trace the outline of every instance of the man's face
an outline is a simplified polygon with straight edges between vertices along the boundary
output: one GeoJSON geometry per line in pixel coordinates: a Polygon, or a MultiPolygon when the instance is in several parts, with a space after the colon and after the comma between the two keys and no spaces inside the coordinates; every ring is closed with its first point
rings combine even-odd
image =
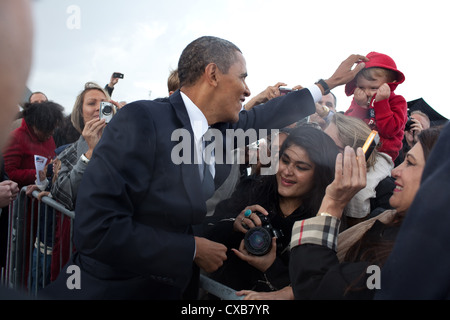
{"type": "Polygon", "coordinates": [[[416,113],[417,114],[412,114],[411,117],[412,118],[420,122],[421,126],[422,125],[423,130],[431,128],[430,127],[430,123],[426,118],[421,115],[416,113]]]}
{"type": "Polygon", "coordinates": [[[47,101],[47,97],[44,94],[40,93],[36,93],[32,95],[29,100],[30,100],[30,103],[42,103],[47,101]]]}
{"type": "Polygon", "coordinates": [[[336,112],[336,106],[334,96],[330,93],[322,97],[321,100],[317,103],[320,104],[322,106],[326,106],[331,110],[335,112],[336,112]]]}
{"type": "Polygon", "coordinates": [[[222,73],[219,69],[218,73],[219,79],[215,94],[217,98],[216,100],[219,107],[218,108],[217,113],[218,122],[237,122],[239,118],[239,113],[242,109],[242,105],[246,97],[250,96],[250,91],[246,83],[247,72],[245,59],[240,52],[236,52],[236,60],[230,67],[227,73],[222,73]]]}
{"type": "Polygon", "coordinates": [[[430,124],[428,120],[421,115],[419,114],[412,114],[411,116],[413,123],[410,130],[406,131],[405,131],[404,135],[407,142],[410,147],[414,145],[417,140],[417,135],[423,130],[430,128],[430,124]]]}

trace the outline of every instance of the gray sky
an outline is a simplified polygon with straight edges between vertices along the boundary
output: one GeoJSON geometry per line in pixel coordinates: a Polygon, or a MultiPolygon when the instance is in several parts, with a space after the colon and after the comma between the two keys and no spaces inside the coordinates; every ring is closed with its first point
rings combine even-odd
{"type": "MultiPolygon", "coordinates": [[[[64,106],[67,114],[71,112],[76,97],[88,80],[105,85],[114,71],[124,72],[125,78],[119,81],[113,94],[113,100],[130,101],[167,96],[167,78],[171,69],[175,69],[182,50],[191,41],[203,35],[213,35],[232,41],[241,49],[247,62],[248,76],[247,81],[253,96],[281,80],[291,86],[300,85],[307,86],[322,78],[330,77],[339,64],[352,53],[365,54],[375,51],[390,55],[407,78],[395,92],[404,96],[409,101],[422,97],[439,113],[450,119],[450,107],[447,97],[447,80],[450,69],[448,62],[448,33],[450,26],[446,1],[388,0],[366,1],[340,0],[290,0],[280,1],[250,0],[207,1],[97,0],[34,0],[33,4],[35,35],[33,67],[28,83],[30,90],[44,92],[52,100],[64,106]]],[[[351,103],[342,86],[333,90],[338,99],[338,110],[345,111],[351,103]]]]}

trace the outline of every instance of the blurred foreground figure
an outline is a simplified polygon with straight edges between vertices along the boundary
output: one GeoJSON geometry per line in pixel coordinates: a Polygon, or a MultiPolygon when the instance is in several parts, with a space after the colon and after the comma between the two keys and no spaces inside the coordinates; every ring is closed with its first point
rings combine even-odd
{"type": "MultiPolygon", "coordinates": [[[[7,142],[10,131],[11,125],[18,111],[18,105],[22,97],[30,70],[32,54],[32,40],[33,36],[31,10],[29,1],[23,0],[4,0],[0,2],[0,71],[0,95],[2,99],[0,106],[0,147],[2,150],[7,142]]],[[[25,299],[26,297],[0,286],[0,299],[25,299]]],[[[3,218],[7,217],[7,215],[3,215],[3,218]]]]}

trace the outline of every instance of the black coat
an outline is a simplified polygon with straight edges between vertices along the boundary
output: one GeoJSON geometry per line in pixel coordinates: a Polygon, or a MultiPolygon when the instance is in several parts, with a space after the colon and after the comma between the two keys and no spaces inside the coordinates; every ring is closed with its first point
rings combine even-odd
{"type": "MultiPolygon", "coordinates": [[[[293,248],[291,252],[290,272],[293,290],[295,299],[313,299],[326,300],[355,299],[373,299],[376,289],[370,289],[367,285],[367,278],[373,274],[366,269],[371,265],[381,266],[381,263],[377,262],[375,256],[367,256],[367,251],[359,251],[358,255],[350,261],[340,263],[336,255],[335,251],[327,247],[313,244],[302,244],[293,248]]],[[[365,243],[370,243],[382,241],[394,242],[399,229],[399,224],[388,226],[377,220],[374,224],[363,236],[365,243]]]]}
{"type": "MultiPolygon", "coordinates": [[[[369,289],[366,282],[368,278],[373,273],[367,272],[369,265],[376,265],[381,268],[381,263],[368,262],[376,260],[376,258],[372,256],[362,258],[366,252],[362,251],[350,262],[339,262],[335,251],[327,247],[313,244],[303,244],[294,247],[291,252],[290,269],[291,280],[294,293],[295,299],[317,299],[321,300],[356,299],[373,299],[375,293],[377,289],[369,289]]],[[[399,225],[386,226],[378,220],[374,224],[363,236],[366,242],[388,241],[393,242],[399,230],[399,225]]]]}

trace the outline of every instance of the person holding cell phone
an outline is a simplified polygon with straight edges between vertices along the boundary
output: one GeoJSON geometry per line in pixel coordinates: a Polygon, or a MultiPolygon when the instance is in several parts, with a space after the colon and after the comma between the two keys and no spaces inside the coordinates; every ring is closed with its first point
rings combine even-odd
{"type": "Polygon", "coordinates": [[[317,216],[309,219],[297,222],[292,231],[290,263],[289,271],[295,299],[373,299],[379,284],[368,278],[382,268],[393,248],[397,235],[418,191],[426,162],[440,134],[440,128],[423,130],[419,137],[419,141],[407,154],[403,163],[392,170],[392,175],[396,180],[395,190],[389,201],[394,210],[387,210],[375,218],[362,222],[340,233],[338,231],[344,208],[357,192],[366,185],[366,166],[364,154],[360,147],[356,153],[349,146],[345,147],[344,154],[340,154],[336,160],[335,180],[328,187],[317,216]]]}
{"type": "Polygon", "coordinates": [[[123,79],[124,77],[124,73],[114,72],[111,76],[109,83],[105,85],[104,89],[109,95],[111,97],[114,90],[115,85],[118,83],[119,79],[123,79]]]}

